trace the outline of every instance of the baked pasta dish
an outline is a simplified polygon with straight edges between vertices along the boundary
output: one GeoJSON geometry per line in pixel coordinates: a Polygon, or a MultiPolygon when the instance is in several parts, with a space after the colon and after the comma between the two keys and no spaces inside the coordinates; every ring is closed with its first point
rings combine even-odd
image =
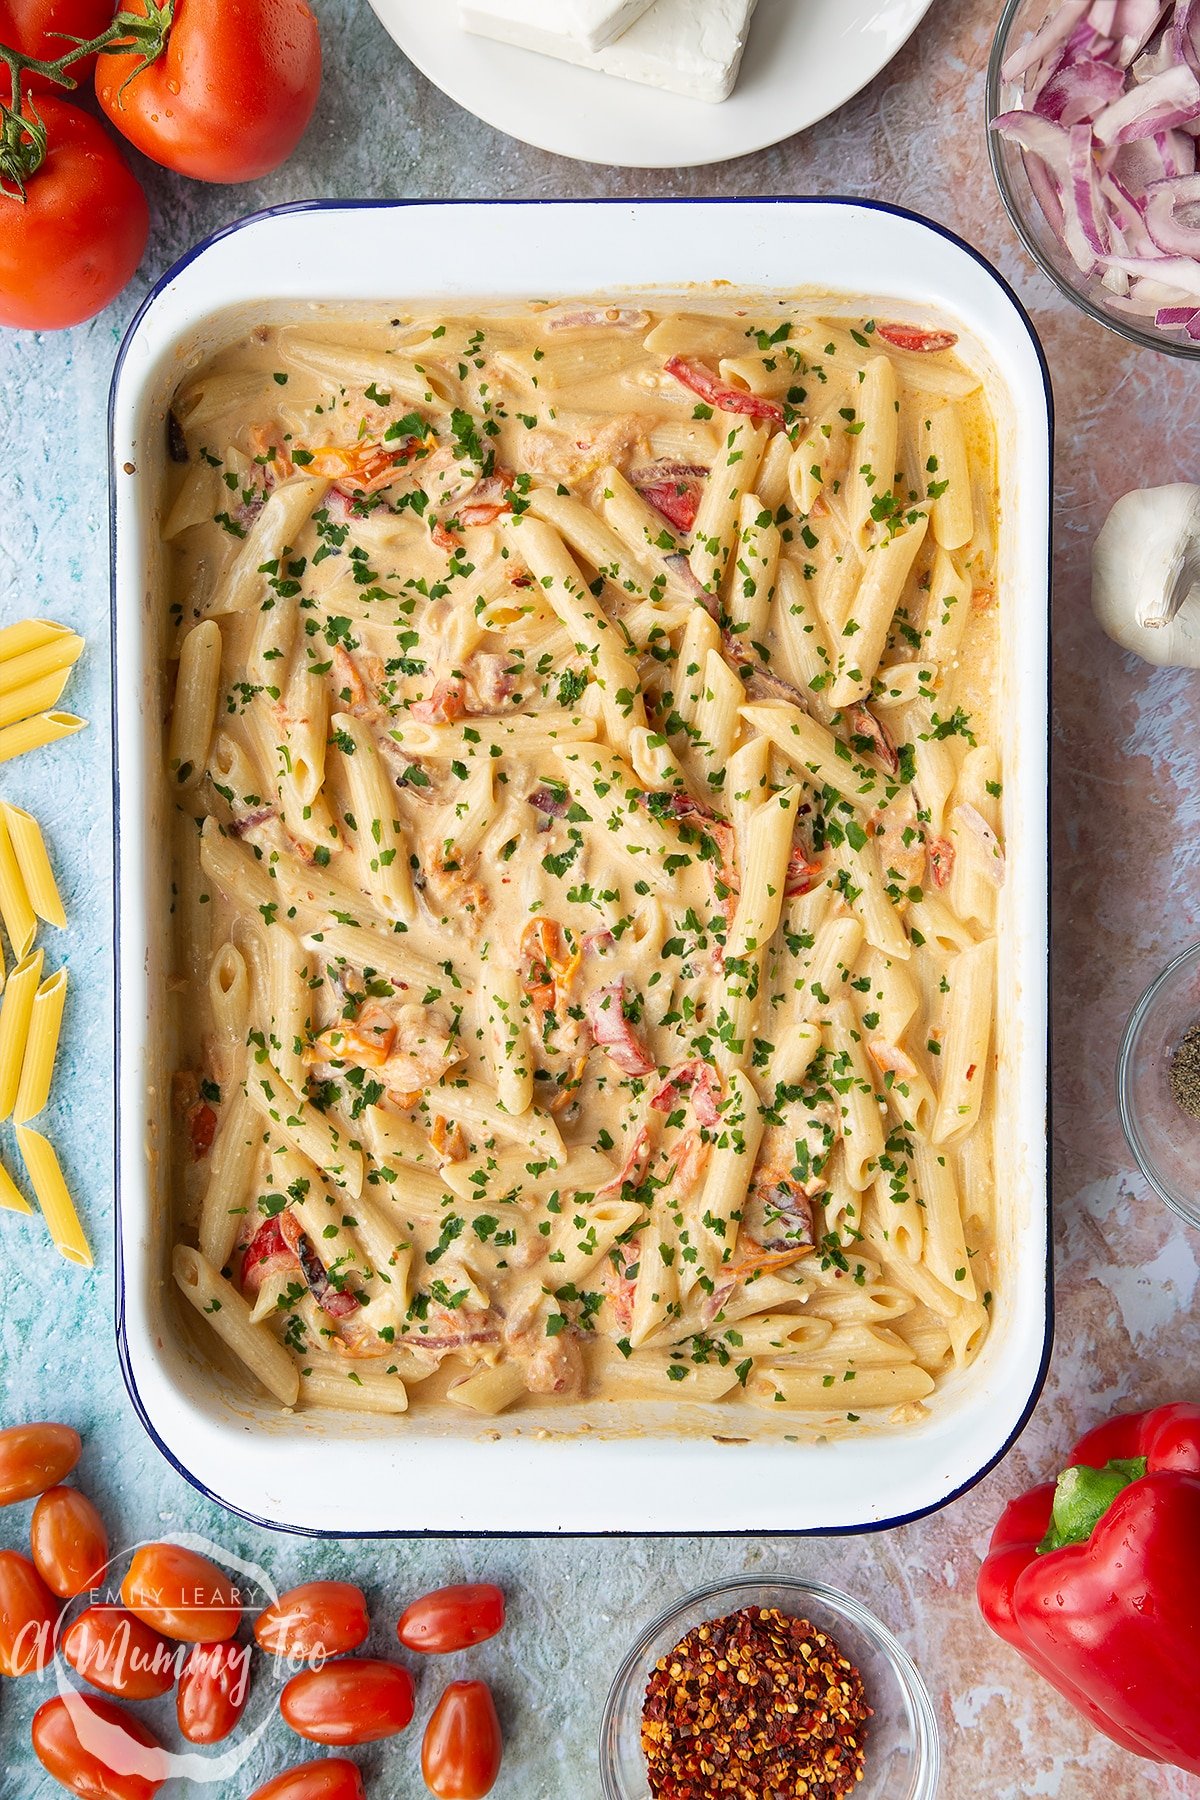
{"type": "Polygon", "coordinates": [[[994,741],[996,475],[993,427],[980,378],[958,355],[955,333],[865,315],[859,306],[721,291],[680,301],[541,303],[501,310],[260,326],[183,383],[170,414],[171,486],[165,508],[173,688],[163,754],[177,814],[173,1175],[178,1286],[229,1348],[284,1405],[473,1410],[651,1397],[682,1407],[720,1401],[839,1422],[919,1419],[938,1381],[978,1353],[993,1308],[993,1025],[1003,792],[994,741]]]}

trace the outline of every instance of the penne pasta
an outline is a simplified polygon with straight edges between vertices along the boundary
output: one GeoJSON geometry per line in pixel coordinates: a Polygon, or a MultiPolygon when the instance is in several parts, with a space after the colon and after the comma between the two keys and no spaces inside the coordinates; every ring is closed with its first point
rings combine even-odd
{"type": "Polygon", "coordinates": [[[0,806],[0,912],[14,957],[19,962],[28,955],[33,946],[37,930],[37,918],[12,838],[12,826],[8,806],[0,806]]]}
{"type": "Polygon", "coordinates": [[[55,708],[65,688],[70,672],[68,667],[44,675],[0,695],[0,729],[22,722],[33,716],[55,708]]]}
{"type": "Polygon", "coordinates": [[[167,754],[168,767],[180,787],[185,788],[195,785],[207,770],[218,699],[222,644],[220,628],[212,619],[195,626],[185,637],[181,646],[167,754]]]}
{"type": "Polygon", "coordinates": [[[742,499],[753,487],[767,436],[763,428],[743,418],[726,415],[722,417],[724,440],[708,478],[694,526],[689,562],[696,579],[706,591],[716,594],[723,587],[736,544],[742,499]]]}
{"type": "Polygon", "coordinates": [[[37,950],[26,955],[9,974],[0,1005],[0,1118],[9,1118],[16,1104],[34,1004],[42,979],[43,951],[37,950]]]}
{"type": "Polygon", "coordinates": [[[0,662],[9,663],[31,652],[42,650],[49,645],[77,647],[81,652],[83,643],[70,628],[48,620],[30,619],[0,628],[0,662]]]}
{"type": "Polygon", "coordinates": [[[14,1125],[21,1126],[40,1113],[48,1101],[58,1046],[67,987],[67,971],[61,968],[42,981],[33,997],[13,1111],[14,1125]]]}
{"type": "MultiPolygon", "coordinates": [[[[38,918],[58,928],[65,928],[68,922],[40,827],[30,813],[8,802],[2,802],[0,811],[27,901],[38,918]]],[[[4,899],[5,869],[2,835],[0,836],[0,913],[4,913],[7,930],[8,920],[4,899]]],[[[16,954],[21,955],[27,951],[18,951],[10,928],[9,935],[16,954]]]]}
{"type": "Polygon", "coordinates": [[[77,1266],[91,1268],[94,1264],[94,1258],[66,1183],[57,1155],[49,1141],[27,1125],[18,1124],[15,1134],[19,1151],[55,1248],[63,1258],[77,1266]]]}
{"type": "Polygon", "coordinates": [[[75,734],[86,727],[86,721],[71,714],[58,711],[49,711],[25,719],[0,729],[0,763],[6,762],[31,751],[75,734]]]}
{"type": "Polygon", "coordinates": [[[29,1216],[33,1216],[33,1209],[19,1189],[5,1165],[0,1164],[0,1210],[15,1212],[29,1216]]]}
{"type": "Polygon", "coordinates": [[[16,654],[0,659],[0,697],[8,696],[73,666],[83,652],[85,640],[77,634],[57,627],[54,634],[16,654]]]}
{"type": "Polygon", "coordinates": [[[173,1252],[173,1275],[182,1294],[233,1354],[284,1406],[294,1406],[300,1394],[300,1374],[290,1354],[265,1327],[251,1322],[249,1307],[237,1289],[195,1251],[180,1245],[173,1252]]]}

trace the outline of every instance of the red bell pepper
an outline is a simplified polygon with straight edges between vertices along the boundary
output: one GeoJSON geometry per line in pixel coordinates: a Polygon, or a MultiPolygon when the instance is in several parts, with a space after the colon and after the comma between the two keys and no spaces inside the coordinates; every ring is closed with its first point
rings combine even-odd
{"type": "Polygon", "coordinates": [[[1117,1418],[1082,1437],[1057,1482],[1045,1484],[1009,1503],[997,1526],[978,1579],[978,1600],[986,1622],[1077,1708],[1113,1740],[1140,1755],[1200,1774],[1200,1406],[1179,1404],[1117,1418]]]}

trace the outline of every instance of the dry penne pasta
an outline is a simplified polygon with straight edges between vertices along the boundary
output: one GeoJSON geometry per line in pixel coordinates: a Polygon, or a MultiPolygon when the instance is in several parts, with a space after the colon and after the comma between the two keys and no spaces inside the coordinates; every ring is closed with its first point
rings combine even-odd
{"type": "Polygon", "coordinates": [[[37,950],[26,955],[9,974],[0,1005],[0,1119],[9,1117],[16,1102],[28,1039],[30,1022],[42,975],[43,951],[37,950]]]}
{"type": "Polygon", "coordinates": [[[49,710],[0,729],[0,763],[8,761],[85,729],[87,721],[68,713],[49,710]]]}
{"type": "Polygon", "coordinates": [[[0,695],[0,730],[55,708],[65,688],[70,672],[68,667],[44,675],[0,695]]]}
{"type": "Polygon", "coordinates": [[[0,662],[9,662],[32,651],[39,650],[50,644],[61,644],[69,640],[74,643],[76,635],[67,627],[48,620],[30,619],[0,628],[0,662]]]}
{"type": "Polygon", "coordinates": [[[84,648],[84,640],[78,634],[59,629],[52,637],[15,655],[0,660],[0,696],[6,696],[70,667],[78,660],[84,648]]]}
{"type": "Polygon", "coordinates": [[[10,1211],[32,1216],[34,1210],[20,1191],[5,1165],[0,1164],[0,1210],[10,1211]]]}
{"type": "Polygon", "coordinates": [[[0,806],[0,912],[13,954],[18,962],[27,956],[33,945],[37,930],[37,918],[12,838],[9,808],[0,806]]]}
{"type": "Polygon", "coordinates": [[[17,1145],[54,1245],[64,1259],[79,1267],[93,1267],[94,1258],[69,1191],[55,1150],[46,1138],[26,1125],[18,1124],[16,1131],[17,1145]]]}
{"type": "MultiPolygon", "coordinates": [[[[29,812],[8,802],[4,802],[1,811],[26,897],[36,917],[59,928],[66,928],[66,915],[40,827],[29,812]]],[[[3,887],[0,885],[0,911],[3,911],[3,887]]]]}
{"type": "Polygon", "coordinates": [[[67,987],[67,971],[61,968],[41,982],[34,995],[13,1111],[14,1123],[20,1127],[42,1111],[48,1100],[58,1046],[67,987]]]}

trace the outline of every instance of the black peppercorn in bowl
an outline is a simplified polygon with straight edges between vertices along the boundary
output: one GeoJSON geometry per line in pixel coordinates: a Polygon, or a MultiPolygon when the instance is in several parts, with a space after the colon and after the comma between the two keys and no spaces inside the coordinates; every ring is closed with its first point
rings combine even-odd
{"type": "MultiPolygon", "coordinates": [[[[813,1786],[813,1793],[837,1792],[843,1779],[857,1800],[934,1800],[938,1787],[941,1757],[937,1724],[929,1694],[915,1664],[890,1632],[855,1598],[823,1585],[780,1577],[772,1580],[740,1579],[690,1593],[647,1625],[624,1659],[610,1689],[600,1729],[600,1773],[604,1800],[654,1800],[655,1793],[642,1737],[647,1690],[658,1664],[702,1626],[752,1609],[754,1614],[775,1612],[810,1625],[813,1632],[792,1634],[806,1661],[814,1656],[837,1674],[840,1657],[841,1677],[816,1687],[839,1687],[844,1695],[856,1692],[855,1670],[871,1715],[862,1725],[836,1696],[816,1732],[834,1749],[827,1756],[833,1787],[813,1786]],[[862,1780],[856,1780],[847,1746],[856,1738],[861,1746],[862,1780]]],[[[690,1679],[712,1709],[721,1707],[720,1680],[700,1663],[694,1673],[686,1653],[680,1679],[690,1679]]],[[[695,1790],[707,1800],[721,1791],[710,1775],[695,1790]]],[[[776,1633],[777,1646],[786,1647],[793,1640],[783,1631],[776,1633]]],[[[771,1669],[770,1680],[787,1685],[778,1668],[771,1669]]],[[[667,1663],[668,1675],[679,1664],[667,1663]]]]}
{"type": "Polygon", "coordinates": [[[1125,1135],[1145,1180],[1165,1204],[1189,1223],[1200,1228],[1200,943],[1178,954],[1151,984],[1132,1011],[1117,1057],[1117,1107],[1125,1135]]]}

